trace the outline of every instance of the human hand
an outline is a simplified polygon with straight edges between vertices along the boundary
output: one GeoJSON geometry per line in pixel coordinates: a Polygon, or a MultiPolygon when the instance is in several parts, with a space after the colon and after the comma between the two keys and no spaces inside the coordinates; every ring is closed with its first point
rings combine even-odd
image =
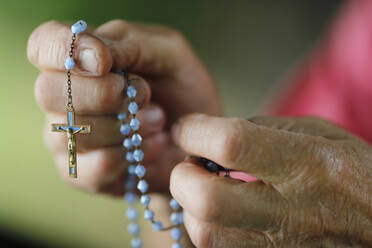
{"type": "Polygon", "coordinates": [[[38,27],[30,36],[27,51],[30,61],[42,71],[37,80],[35,90],[36,99],[47,113],[47,122],[44,133],[45,141],[52,152],[61,174],[65,180],[77,187],[93,192],[102,192],[117,195],[123,193],[123,185],[127,164],[121,143],[125,137],[119,133],[120,122],[116,118],[117,113],[126,111],[128,103],[125,92],[127,84],[123,77],[111,72],[122,69],[130,73],[130,79],[138,92],[136,100],[141,109],[137,115],[141,122],[140,134],[144,137],[143,147],[145,154],[144,162],[148,169],[148,178],[152,191],[164,191],[168,189],[170,171],[177,162],[181,161],[184,155],[170,139],[169,130],[172,125],[180,116],[192,112],[201,112],[211,114],[219,114],[220,110],[213,80],[183,37],[176,31],[164,27],[140,25],[116,20],[79,34],[74,51],[74,59],[77,64],[72,71],[72,91],[77,123],[92,125],[92,132],[88,135],[78,135],[77,139],[79,179],[68,178],[67,153],[67,135],[50,132],[50,123],[64,123],[67,93],[64,63],[67,56],[71,39],[70,27],[54,21],[48,22],[38,27]]]}
{"type": "Polygon", "coordinates": [[[171,176],[171,193],[185,210],[185,226],[194,245],[199,248],[211,247],[215,248],[224,247],[234,248],[249,247],[370,247],[372,243],[372,151],[370,146],[342,129],[322,120],[314,118],[289,118],[259,117],[251,120],[220,118],[197,114],[185,117],[180,122],[179,127],[173,130],[175,140],[188,154],[206,158],[233,170],[243,171],[259,179],[248,183],[218,176],[210,173],[192,159],[186,160],[175,167],[171,176]]]}

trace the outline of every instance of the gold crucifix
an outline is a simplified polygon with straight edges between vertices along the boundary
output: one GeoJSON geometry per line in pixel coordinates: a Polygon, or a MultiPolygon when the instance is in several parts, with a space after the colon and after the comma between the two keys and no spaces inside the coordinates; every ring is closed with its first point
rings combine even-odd
{"type": "Polygon", "coordinates": [[[52,131],[55,132],[64,132],[67,134],[68,140],[69,165],[69,176],[73,178],[77,178],[77,172],[76,149],[76,141],[75,134],[81,133],[85,134],[90,133],[91,129],[90,125],[74,125],[74,110],[72,106],[71,106],[67,108],[67,116],[68,124],[52,124],[52,131]]]}

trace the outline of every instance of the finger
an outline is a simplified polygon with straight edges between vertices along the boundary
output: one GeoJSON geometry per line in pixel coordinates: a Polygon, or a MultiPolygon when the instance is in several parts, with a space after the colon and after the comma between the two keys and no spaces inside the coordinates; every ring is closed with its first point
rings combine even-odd
{"type": "Polygon", "coordinates": [[[323,137],[332,140],[339,140],[352,139],[356,138],[352,134],[332,123],[323,119],[315,117],[282,117],[262,116],[259,116],[248,119],[253,123],[267,127],[286,131],[306,134],[323,137]]]}
{"type": "MultiPolygon", "coordinates": [[[[98,116],[81,116],[77,115],[75,118],[76,123],[81,124],[91,125],[91,132],[87,135],[78,135],[77,142],[77,152],[83,152],[109,146],[121,145],[125,137],[120,132],[120,127],[121,123],[114,115],[98,116]]],[[[146,140],[146,139],[154,134],[162,131],[165,125],[165,115],[162,109],[156,105],[149,105],[138,112],[137,117],[141,123],[140,135],[146,140]]],[[[51,113],[47,115],[47,123],[44,130],[44,134],[45,140],[49,147],[54,151],[65,150],[67,146],[68,140],[67,135],[63,133],[59,133],[51,132],[51,127],[52,123],[66,123],[66,114],[51,113]]]]}
{"type": "MultiPolygon", "coordinates": [[[[68,55],[70,47],[72,34],[70,26],[65,25],[55,21],[51,21],[41,25],[33,31],[28,41],[27,54],[29,59],[33,64],[42,69],[65,71],[64,63],[68,55]]],[[[86,32],[78,34],[74,49],[73,57],[77,66],[73,68],[72,72],[84,75],[100,76],[109,72],[112,65],[112,59],[110,51],[102,41],[90,34],[86,32]]]]}
{"type": "MultiPolygon", "coordinates": [[[[122,75],[110,73],[100,77],[95,77],[75,76],[72,85],[72,90],[74,109],[77,115],[92,115],[111,114],[126,111],[129,100],[126,95],[125,91],[127,87],[127,83],[122,75]]],[[[46,111],[63,113],[66,111],[67,95],[66,79],[64,73],[58,72],[48,72],[46,71],[41,73],[37,79],[35,89],[35,95],[38,102],[46,111]]],[[[131,74],[129,78],[137,91],[137,95],[135,100],[140,107],[146,105],[150,98],[150,88],[144,79],[136,75],[131,74]]]]}
{"type": "Polygon", "coordinates": [[[202,221],[196,218],[192,215],[185,211],[184,214],[185,223],[185,227],[192,242],[196,247],[211,248],[224,248],[229,247],[244,248],[248,247],[253,248],[269,247],[270,242],[263,233],[260,233],[256,231],[251,231],[247,229],[243,228],[224,227],[222,226],[216,225],[202,221]]]}
{"type": "MultiPolygon", "coordinates": [[[[77,153],[77,168],[78,178],[70,178],[68,175],[68,160],[67,147],[65,152],[60,152],[55,155],[57,166],[63,179],[74,186],[85,191],[95,193],[106,193],[114,195],[122,195],[125,191],[124,183],[127,176],[127,168],[129,164],[125,158],[126,153],[123,147],[119,146],[112,146],[90,151],[85,153],[77,153]]],[[[153,136],[144,141],[143,148],[145,155],[143,162],[145,164],[151,164],[151,161],[157,157],[160,151],[164,147],[165,133],[161,133],[153,136]]],[[[149,170],[146,180],[148,180],[150,184],[156,184],[161,171],[157,170],[149,170]]]]}
{"type": "Polygon", "coordinates": [[[174,138],[181,147],[187,152],[195,156],[204,157],[230,169],[242,171],[262,180],[273,182],[283,182],[302,174],[304,171],[313,169],[312,165],[320,165],[332,158],[329,154],[334,154],[335,151],[331,143],[326,139],[303,134],[269,128],[257,125],[244,119],[211,117],[199,114],[194,114],[186,117],[181,120],[178,128],[173,129],[174,138]]]}
{"type": "Polygon", "coordinates": [[[196,218],[206,222],[212,223],[225,226],[238,227],[244,227],[257,230],[266,230],[272,228],[279,223],[282,215],[285,211],[286,206],[285,203],[279,194],[271,188],[258,181],[254,182],[246,183],[231,179],[219,177],[208,172],[200,166],[185,161],[176,166],[173,170],[171,176],[170,189],[173,196],[180,204],[183,208],[196,218]]]}
{"type": "Polygon", "coordinates": [[[110,49],[114,60],[114,67],[121,69],[123,68],[129,71],[140,74],[160,74],[169,73],[169,71],[174,71],[175,62],[180,60],[176,55],[181,50],[180,47],[186,43],[176,31],[167,28],[156,26],[145,26],[120,20],[113,20],[97,28],[94,34],[103,38],[110,49]]]}

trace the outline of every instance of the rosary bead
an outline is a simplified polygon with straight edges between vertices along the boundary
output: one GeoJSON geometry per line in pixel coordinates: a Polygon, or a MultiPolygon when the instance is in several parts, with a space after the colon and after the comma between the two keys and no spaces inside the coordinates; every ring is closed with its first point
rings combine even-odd
{"type": "Polygon", "coordinates": [[[169,203],[172,209],[177,211],[178,209],[179,211],[180,206],[177,201],[173,198],[169,201],[171,202],[169,203]]]}
{"type": "Polygon", "coordinates": [[[179,225],[183,223],[183,216],[182,212],[175,212],[171,214],[170,217],[170,221],[171,221],[173,225],[179,225]]]}
{"type": "Polygon", "coordinates": [[[177,227],[175,229],[174,227],[171,231],[171,235],[174,240],[179,241],[181,238],[183,234],[181,229],[177,227]]]}
{"type": "Polygon", "coordinates": [[[131,175],[130,174],[125,182],[125,189],[129,191],[129,190],[133,190],[135,187],[135,180],[134,176],[131,175]]]}
{"type": "Polygon", "coordinates": [[[130,102],[129,106],[128,107],[129,112],[134,115],[135,114],[136,114],[138,110],[138,106],[136,102],[130,102]]]}
{"type": "Polygon", "coordinates": [[[140,134],[137,133],[133,134],[133,135],[131,139],[133,145],[136,146],[140,146],[141,142],[142,142],[142,138],[140,134]]]}
{"type": "Polygon", "coordinates": [[[144,180],[140,180],[137,185],[137,189],[139,190],[143,193],[147,192],[149,186],[147,182],[144,180]]]}
{"type": "Polygon", "coordinates": [[[154,212],[152,210],[148,209],[147,208],[144,212],[144,218],[147,220],[152,221],[154,217],[154,212]]]}
{"type": "Polygon", "coordinates": [[[178,243],[174,243],[172,246],[172,248],[183,248],[181,244],[177,242],[178,243]]]}
{"type": "Polygon", "coordinates": [[[135,87],[131,86],[130,85],[127,89],[127,96],[130,98],[135,98],[136,96],[137,91],[136,91],[135,87]]]}
{"type": "Polygon", "coordinates": [[[124,113],[120,113],[117,115],[117,119],[118,119],[122,121],[126,120],[127,116],[127,113],[123,112],[124,113]]]}
{"type": "Polygon", "coordinates": [[[128,138],[125,138],[123,142],[123,146],[127,149],[129,150],[130,149],[134,146],[133,145],[132,139],[128,138]]]}
{"type": "Polygon", "coordinates": [[[136,223],[130,223],[128,226],[128,232],[133,235],[138,235],[140,232],[140,228],[138,224],[136,223]]]}
{"type": "Polygon", "coordinates": [[[67,70],[71,70],[75,65],[75,63],[72,57],[68,57],[65,61],[64,63],[65,67],[67,70]]]}
{"type": "Polygon", "coordinates": [[[136,174],[135,173],[136,167],[136,165],[130,165],[128,168],[128,173],[132,175],[136,174]]]}
{"type": "Polygon", "coordinates": [[[142,204],[146,207],[148,207],[150,203],[150,199],[151,200],[149,195],[142,195],[140,199],[141,204],[142,204]]]}
{"type": "Polygon", "coordinates": [[[137,177],[141,178],[145,175],[146,171],[146,168],[142,165],[137,165],[135,168],[135,173],[137,176],[137,177]]]}
{"type": "Polygon", "coordinates": [[[134,160],[138,162],[141,162],[144,156],[144,154],[142,150],[138,149],[136,149],[135,151],[134,149],[133,156],[134,160]]]}
{"type": "Polygon", "coordinates": [[[139,238],[135,238],[131,240],[131,244],[132,248],[142,248],[142,242],[139,238]]]}
{"type": "Polygon", "coordinates": [[[131,192],[127,192],[126,194],[125,192],[124,198],[126,201],[127,202],[130,204],[134,204],[135,203],[137,199],[137,195],[135,193],[131,192]]]}
{"type": "Polygon", "coordinates": [[[126,214],[127,218],[130,220],[136,220],[138,216],[138,212],[135,208],[131,207],[127,209],[126,214]]]}
{"type": "Polygon", "coordinates": [[[127,152],[126,154],[126,158],[128,162],[134,162],[135,161],[133,156],[133,152],[127,152]]]}
{"type": "Polygon", "coordinates": [[[215,163],[211,161],[208,160],[205,164],[205,168],[210,172],[211,172],[215,173],[219,171],[219,166],[215,163]]]}
{"type": "Polygon", "coordinates": [[[81,20],[80,20],[71,26],[71,30],[73,34],[77,34],[82,32],[86,30],[87,27],[87,23],[85,21],[81,20]]]}
{"type": "Polygon", "coordinates": [[[163,230],[163,226],[161,222],[157,221],[155,221],[152,225],[153,230],[155,231],[159,231],[163,230]]]}
{"type": "Polygon", "coordinates": [[[129,134],[131,130],[129,125],[125,123],[124,125],[123,123],[120,127],[120,132],[124,135],[129,135],[129,134]]]}
{"type": "Polygon", "coordinates": [[[133,118],[130,122],[130,127],[135,131],[137,131],[138,130],[140,126],[140,122],[137,118],[133,118]]]}

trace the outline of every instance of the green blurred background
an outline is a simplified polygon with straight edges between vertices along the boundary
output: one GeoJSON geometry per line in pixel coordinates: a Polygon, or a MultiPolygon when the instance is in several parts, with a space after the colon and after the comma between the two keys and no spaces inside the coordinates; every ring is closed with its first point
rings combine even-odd
{"type": "Polygon", "coordinates": [[[341,3],[337,0],[291,0],[274,1],[270,0],[250,1],[156,1],[134,0],[111,1],[75,0],[54,1],[48,0],[14,1],[0,1],[0,102],[1,118],[0,127],[2,131],[0,145],[1,164],[0,181],[0,227],[18,237],[39,240],[52,247],[127,247],[126,242],[127,235],[124,214],[125,205],[123,201],[102,196],[90,195],[73,189],[61,181],[53,163],[52,158],[44,146],[41,135],[44,122],[43,112],[36,104],[33,94],[34,81],[39,71],[29,63],[26,57],[26,47],[28,36],[41,23],[53,19],[60,21],[74,21],[83,18],[90,25],[97,26],[109,20],[118,18],[132,21],[157,23],[175,27],[184,33],[218,81],[227,115],[247,117],[257,111],[262,103],[267,100],[270,91],[295,62],[312,47],[341,3]]]}

